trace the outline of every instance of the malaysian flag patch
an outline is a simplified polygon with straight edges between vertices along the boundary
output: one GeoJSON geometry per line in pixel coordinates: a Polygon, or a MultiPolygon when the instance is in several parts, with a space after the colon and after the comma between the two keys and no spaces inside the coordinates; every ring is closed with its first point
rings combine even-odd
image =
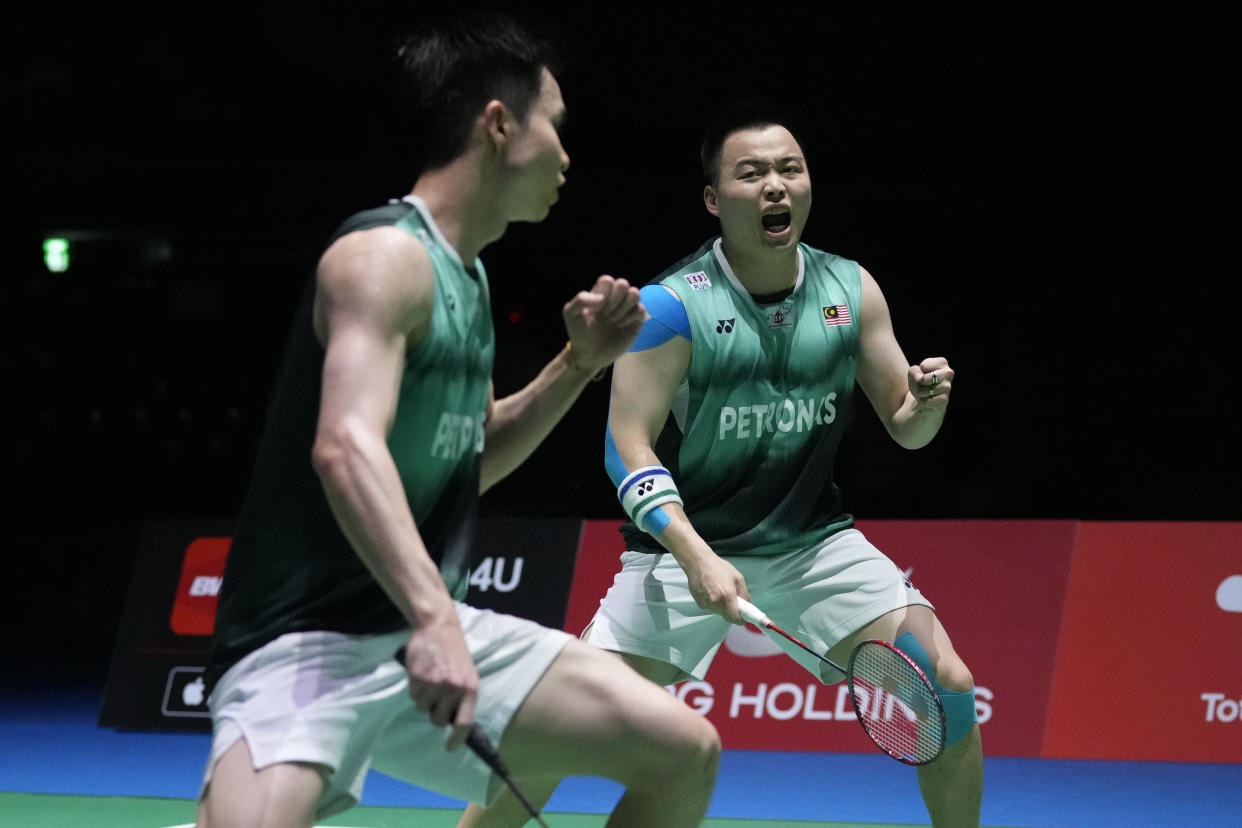
{"type": "Polygon", "coordinates": [[[711,287],[711,283],[705,272],[700,271],[696,273],[686,275],[685,278],[692,290],[703,290],[711,287]]]}
{"type": "Polygon", "coordinates": [[[840,305],[822,307],[826,326],[843,325],[847,325],[851,323],[850,313],[847,305],[840,305]]]}

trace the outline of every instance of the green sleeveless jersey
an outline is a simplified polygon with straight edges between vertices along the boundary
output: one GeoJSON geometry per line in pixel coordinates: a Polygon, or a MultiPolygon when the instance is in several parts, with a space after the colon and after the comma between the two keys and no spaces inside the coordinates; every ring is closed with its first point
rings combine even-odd
{"type": "MultiPolygon", "coordinates": [[[[322,630],[354,634],[382,633],[399,629],[408,624],[351,547],[334,518],[310,458],[317,425],[324,353],[311,324],[315,282],[312,278],[294,318],[252,479],[236,527],[222,584],[207,675],[209,687],[230,666],[247,653],[289,631],[322,630]]],[[[432,258],[435,285],[433,310],[427,335],[407,353],[396,411],[388,441],[418,530],[452,595],[463,597],[477,508],[484,419],[495,350],[485,271],[479,261],[468,271],[442,235],[421,201],[411,197],[349,218],[336,232],[332,241],[350,232],[386,225],[399,227],[418,237],[432,258]]]]}
{"type": "MultiPolygon", "coordinates": [[[[795,287],[788,297],[771,302],[749,294],[733,274],[717,239],[655,279],[682,300],[689,322],[692,351],[688,373],[676,393],[668,421],[653,449],[677,482],[691,524],[719,555],[773,555],[806,547],[853,523],[833,482],[833,465],[855,380],[861,295],[859,264],[799,243],[799,271],[795,287]]],[[[629,548],[663,552],[655,539],[629,522],[621,527],[629,548]]]]}

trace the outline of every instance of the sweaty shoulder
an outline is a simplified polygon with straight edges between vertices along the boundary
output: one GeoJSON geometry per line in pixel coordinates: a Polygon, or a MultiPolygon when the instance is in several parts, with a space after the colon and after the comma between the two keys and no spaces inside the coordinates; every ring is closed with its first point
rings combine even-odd
{"type": "Polygon", "coordinates": [[[322,342],[332,325],[338,319],[365,319],[393,333],[419,338],[428,323],[434,295],[434,278],[430,256],[420,241],[405,230],[389,225],[380,225],[345,233],[332,242],[321,258],[318,267],[315,306],[315,328],[322,342]]]}

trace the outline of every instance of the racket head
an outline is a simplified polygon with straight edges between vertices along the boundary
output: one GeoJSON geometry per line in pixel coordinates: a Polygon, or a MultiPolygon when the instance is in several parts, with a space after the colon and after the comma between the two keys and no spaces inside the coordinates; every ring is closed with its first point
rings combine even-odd
{"type": "Polygon", "coordinates": [[[871,740],[884,752],[905,764],[917,766],[932,763],[944,752],[947,728],[943,705],[928,676],[909,655],[888,642],[872,639],[860,643],[851,654],[847,672],[850,697],[861,726],[871,740]]]}

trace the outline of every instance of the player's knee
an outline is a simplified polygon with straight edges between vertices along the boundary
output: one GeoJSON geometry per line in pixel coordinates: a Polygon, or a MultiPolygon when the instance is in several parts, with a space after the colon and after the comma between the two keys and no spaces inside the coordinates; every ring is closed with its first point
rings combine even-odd
{"type": "Polygon", "coordinates": [[[690,749],[695,766],[714,777],[718,768],[722,749],[722,743],[716,728],[706,719],[693,712],[696,723],[696,729],[690,749]]]}
{"type": "Polygon", "coordinates": [[[654,787],[662,789],[673,782],[692,788],[710,787],[714,784],[721,756],[721,741],[714,726],[696,713],[686,711],[694,718],[678,725],[675,739],[656,746],[654,759],[646,768],[646,780],[654,787]]]}
{"type": "Polygon", "coordinates": [[[709,785],[714,781],[718,769],[721,753],[721,740],[714,726],[707,720],[684,706],[680,706],[648,724],[646,744],[631,781],[632,786],[640,787],[646,785],[658,787],[672,783],[694,786],[709,785]]]}
{"type": "Polygon", "coordinates": [[[925,649],[913,634],[905,632],[893,643],[911,657],[929,677],[939,696],[944,710],[946,729],[946,746],[952,746],[965,737],[977,722],[973,676],[962,660],[955,654],[944,656],[934,665],[925,649]]]}
{"type": "Polygon", "coordinates": [[[935,678],[939,685],[946,690],[954,692],[966,692],[974,689],[974,680],[971,672],[963,661],[958,657],[942,658],[935,670],[935,678]]]}

